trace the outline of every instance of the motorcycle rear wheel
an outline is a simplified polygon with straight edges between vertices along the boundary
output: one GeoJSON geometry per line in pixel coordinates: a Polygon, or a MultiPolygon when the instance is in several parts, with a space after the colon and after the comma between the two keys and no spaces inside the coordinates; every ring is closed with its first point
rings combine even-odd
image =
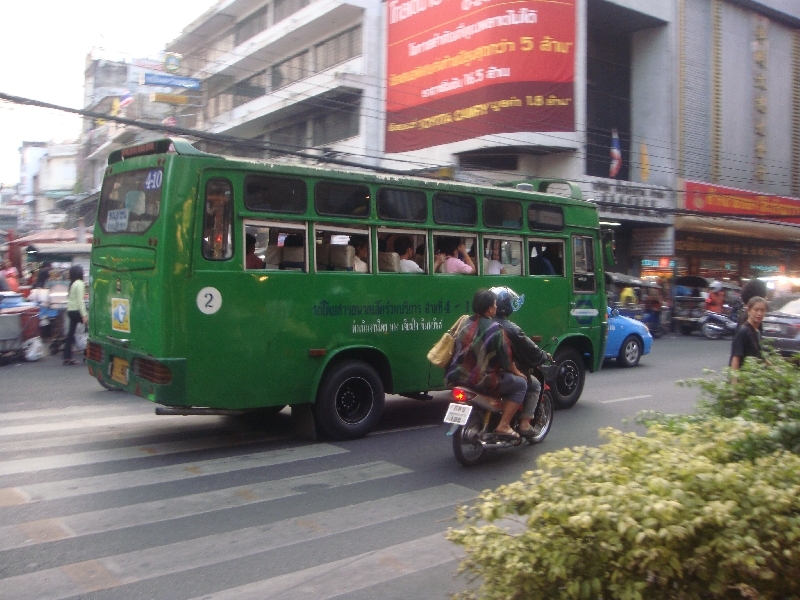
{"type": "Polygon", "coordinates": [[[720,339],[724,333],[724,329],[720,326],[716,324],[709,322],[705,322],[702,327],[702,332],[704,336],[708,339],[715,340],[720,339]]]}
{"type": "Polygon", "coordinates": [[[482,417],[479,411],[474,407],[466,424],[458,428],[453,436],[453,448],[455,456],[460,463],[465,466],[472,466],[478,463],[485,453],[485,449],[480,440],[480,433],[482,429],[482,417]]]}

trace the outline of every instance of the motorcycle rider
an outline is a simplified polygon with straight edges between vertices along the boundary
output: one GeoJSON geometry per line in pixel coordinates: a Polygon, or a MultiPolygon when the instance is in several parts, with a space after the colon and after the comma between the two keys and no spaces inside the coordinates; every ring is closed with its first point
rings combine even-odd
{"type": "Polygon", "coordinates": [[[722,284],[718,282],[713,282],[710,287],[710,291],[705,303],[705,309],[711,312],[720,313],[724,313],[724,307],[725,293],[722,284]]]}
{"type": "Polygon", "coordinates": [[[520,309],[524,301],[524,295],[520,296],[509,287],[495,287],[490,289],[497,296],[496,305],[496,313],[494,319],[504,330],[512,347],[512,359],[521,373],[526,374],[528,381],[527,393],[523,402],[519,430],[523,436],[533,435],[534,430],[530,423],[535,415],[535,411],[541,391],[541,385],[538,379],[531,375],[531,368],[552,360],[552,356],[537,346],[535,342],[516,324],[508,319],[511,313],[520,309]]]}

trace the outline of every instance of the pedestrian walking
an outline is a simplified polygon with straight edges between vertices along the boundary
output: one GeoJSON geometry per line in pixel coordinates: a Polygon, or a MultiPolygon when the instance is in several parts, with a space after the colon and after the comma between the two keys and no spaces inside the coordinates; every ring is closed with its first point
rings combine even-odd
{"type": "Polygon", "coordinates": [[[732,341],[730,364],[731,369],[736,370],[740,369],[746,358],[750,357],[762,359],[760,326],[767,311],[767,303],[765,299],[759,296],[752,296],[747,303],[747,319],[738,329],[732,341]]]}
{"type": "Polygon", "coordinates": [[[68,335],[64,345],[63,362],[64,365],[74,365],[79,363],[72,358],[72,347],[75,340],[75,334],[78,324],[82,322],[85,326],[88,322],[88,314],[86,309],[84,300],[85,294],[85,284],[83,280],[83,268],[79,265],[73,265],[69,271],[70,284],[67,302],[67,315],[69,319],[69,326],[68,335]]]}

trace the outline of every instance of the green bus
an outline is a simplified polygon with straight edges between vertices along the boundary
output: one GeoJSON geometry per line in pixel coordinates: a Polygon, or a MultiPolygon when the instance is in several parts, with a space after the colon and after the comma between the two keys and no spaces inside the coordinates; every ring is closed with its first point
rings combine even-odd
{"type": "Polygon", "coordinates": [[[109,157],[98,207],[91,261],[92,293],[87,361],[89,371],[105,388],[125,390],[164,406],[169,414],[225,414],[229,411],[277,411],[291,404],[293,413],[334,439],[356,438],[370,432],[380,417],[386,392],[420,399],[444,387],[443,370],[428,363],[426,353],[461,314],[469,313],[473,293],[480,287],[509,286],[526,299],[513,319],[555,357],[560,366],[552,385],[557,406],[572,407],[582,392],[586,372],[601,368],[607,331],[606,304],[602,259],[604,248],[596,206],[583,200],[573,183],[539,180],[495,186],[479,186],[439,180],[233,158],[202,152],[182,139],[164,139],[116,150],[109,157]],[[451,264],[474,264],[474,274],[452,273],[451,264]],[[561,185],[567,193],[552,194],[552,185],[561,185]],[[442,264],[443,251],[454,258],[442,264]]]}

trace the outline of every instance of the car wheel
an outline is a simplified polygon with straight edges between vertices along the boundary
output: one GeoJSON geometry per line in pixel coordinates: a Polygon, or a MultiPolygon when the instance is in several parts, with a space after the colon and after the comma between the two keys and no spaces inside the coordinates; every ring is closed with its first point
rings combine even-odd
{"type": "Polygon", "coordinates": [[[373,367],[363,361],[346,361],[332,366],[324,377],[319,388],[314,409],[317,424],[323,433],[334,439],[340,440],[362,438],[373,429],[382,413],[385,397],[383,384],[378,374],[373,367]]]}
{"type": "Polygon", "coordinates": [[[558,351],[553,359],[557,366],[554,380],[551,386],[551,391],[556,408],[561,409],[571,408],[578,400],[582,392],[585,380],[585,367],[582,356],[573,348],[568,347],[558,351]]]}
{"type": "Polygon", "coordinates": [[[642,342],[636,336],[629,336],[624,340],[617,359],[617,364],[622,367],[633,367],[637,365],[642,354],[642,342]]]}

